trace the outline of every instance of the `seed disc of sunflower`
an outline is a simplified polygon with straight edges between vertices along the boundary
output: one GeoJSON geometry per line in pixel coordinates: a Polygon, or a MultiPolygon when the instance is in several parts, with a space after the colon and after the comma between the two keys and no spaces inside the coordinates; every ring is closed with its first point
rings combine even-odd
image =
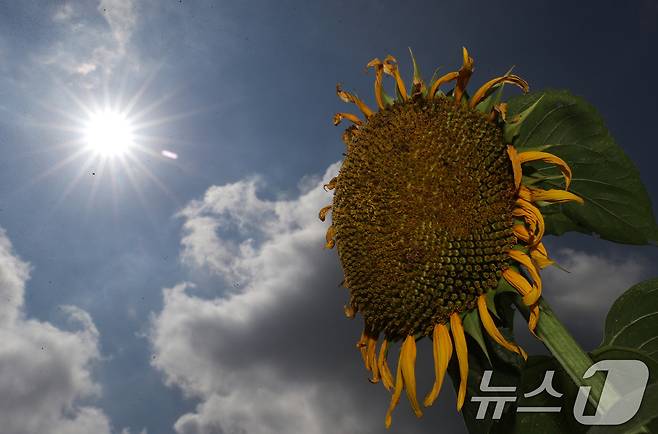
{"type": "Polygon", "coordinates": [[[496,287],[502,271],[509,263],[507,252],[516,242],[512,229],[516,196],[512,167],[500,128],[472,109],[455,104],[452,98],[441,96],[429,100],[418,97],[394,104],[372,115],[356,134],[351,135],[347,153],[337,180],[332,213],[336,244],[354,307],[363,314],[368,332],[375,334],[382,331],[389,339],[398,340],[408,335],[430,335],[435,323],[445,323],[451,314],[473,308],[479,295],[496,287]]]}

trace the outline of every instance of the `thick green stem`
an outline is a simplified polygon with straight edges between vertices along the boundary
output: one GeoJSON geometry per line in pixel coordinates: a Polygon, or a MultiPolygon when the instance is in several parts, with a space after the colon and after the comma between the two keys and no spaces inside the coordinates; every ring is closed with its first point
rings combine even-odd
{"type": "MultiPolygon", "coordinates": [[[[578,344],[568,331],[558,319],[543,297],[539,302],[540,311],[539,320],[535,332],[577,386],[590,386],[589,400],[596,409],[602,392],[605,381],[605,376],[599,372],[586,380],[582,377],[594,362],[589,356],[578,344]]],[[[520,311],[528,319],[530,310],[517,298],[516,304],[520,311]]]]}

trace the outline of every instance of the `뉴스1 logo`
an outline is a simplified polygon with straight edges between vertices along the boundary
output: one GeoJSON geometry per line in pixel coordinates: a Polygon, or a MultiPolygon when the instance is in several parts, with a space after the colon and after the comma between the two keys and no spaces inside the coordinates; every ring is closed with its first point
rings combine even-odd
{"type": "MultiPolygon", "coordinates": [[[[584,415],[585,409],[591,388],[587,386],[580,386],[574,405],[573,414],[576,420],[583,425],[619,425],[630,420],[639,410],[649,377],[648,367],[640,360],[603,360],[592,365],[584,374],[583,379],[591,378],[597,371],[606,371],[607,375],[601,396],[594,415],[584,415]]],[[[490,403],[495,403],[492,419],[500,419],[506,403],[516,402],[517,397],[513,395],[507,396],[476,396],[471,398],[471,402],[479,402],[476,420],[485,419],[490,403]]],[[[554,388],[553,384],[554,370],[547,370],[543,380],[538,388],[523,395],[527,399],[545,392],[559,399],[563,395],[554,388]]],[[[516,392],[516,386],[490,386],[492,370],[485,370],[480,385],[480,392],[512,393],[516,392]]],[[[561,412],[562,407],[533,407],[517,406],[516,413],[534,413],[561,412]]]]}

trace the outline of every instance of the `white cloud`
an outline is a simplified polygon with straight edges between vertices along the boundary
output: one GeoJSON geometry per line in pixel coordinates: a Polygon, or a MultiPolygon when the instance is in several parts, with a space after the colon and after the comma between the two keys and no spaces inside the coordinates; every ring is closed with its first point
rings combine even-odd
{"type": "Polygon", "coordinates": [[[93,363],[99,359],[98,342],[98,332],[90,317],[85,311],[73,306],[63,306],[62,310],[77,326],[77,331],[63,331],[48,323],[26,318],[23,309],[25,284],[29,277],[30,265],[18,257],[4,231],[0,229],[0,321],[0,397],[0,425],[2,432],[17,434],[49,433],[58,434],[97,434],[110,433],[110,424],[108,418],[100,409],[80,403],[82,399],[93,398],[100,393],[99,385],[92,380],[90,370],[93,363]]]}
{"type": "Polygon", "coordinates": [[[638,256],[625,258],[599,253],[595,254],[567,248],[548,251],[567,272],[555,267],[549,267],[542,273],[544,293],[558,315],[585,348],[594,348],[600,343],[606,315],[614,301],[625,291],[633,285],[649,277],[650,271],[645,260],[638,256]]]}
{"type": "MultiPolygon", "coordinates": [[[[181,257],[186,264],[212,271],[228,281],[217,285],[229,288],[232,278],[241,281],[241,287],[219,292],[209,300],[194,295],[195,285],[183,283],[164,290],[164,308],[152,320],[150,338],[155,356],[152,365],[162,372],[168,385],[180,388],[186,395],[201,400],[196,410],[180,417],[174,427],[179,434],[202,434],[237,433],[264,434],[290,432],[313,434],[381,432],[389,395],[381,386],[369,384],[354,344],[361,330],[361,322],[347,320],[341,310],[348,294],[338,285],[342,279],[335,251],[323,250],[324,234],[329,224],[320,222],[316,213],[332,199],[320,186],[338,171],[334,164],[322,178],[304,182],[305,188],[298,197],[288,200],[265,200],[257,194],[259,179],[251,179],[209,188],[202,199],[192,202],[179,213],[184,219],[181,257]]],[[[436,426],[437,417],[443,418],[442,424],[458,432],[463,425],[446,388],[444,404],[433,408],[423,420],[417,422],[405,402],[396,412],[391,432],[422,433],[436,426]]],[[[422,355],[431,361],[431,351],[422,355]]]]}
{"type": "MultiPolygon", "coordinates": [[[[52,22],[58,26],[59,34],[49,46],[45,47],[36,58],[39,64],[56,68],[69,75],[76,76],[85,87],[92,87],[98,84],[103,75],[109,75],[120,62],[128,57],[131,39],[137,24],[136,6],[132,0],[101,0],[95,11],[89,11],[88,3],[71,1],[57,7],[52,16],[52,22]],[[103,20],[98,20],[92,12],[102,15],[103,20]]],[[[130,57],[131,62],[136,62],[136,58],[130,57]]]]}
{"type": "MultiPolygon", "coordinates": [[[[124,428],[121,432],[120,434],[131,434],[131,433],[130,429],[126,428],[124,428]]],[[[140,434],[148,434],[146,429],[142,429],[139,433],[140,434]]]]}

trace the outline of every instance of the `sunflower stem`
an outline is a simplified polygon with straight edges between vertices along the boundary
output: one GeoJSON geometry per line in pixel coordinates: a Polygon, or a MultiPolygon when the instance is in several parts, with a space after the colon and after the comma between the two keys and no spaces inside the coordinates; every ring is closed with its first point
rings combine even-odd
{"type": "MultiPolygon", "coordinates": [[[[579,345],[557,317],[543,297],[539,301],[540,314],[535,333],[542,341],[577,386],[587,386],[591,387],[587,400],[596,408],[599,402],[605,381],[605,377],[600,371],[587,379],[583,379],[583,375],[594,363],[590,357],[579,345]]],[[[520,312],[527,318],[529,317],[529,309],[523,303],[521,299],[517,297],[515,303],[520,312]]]]}

